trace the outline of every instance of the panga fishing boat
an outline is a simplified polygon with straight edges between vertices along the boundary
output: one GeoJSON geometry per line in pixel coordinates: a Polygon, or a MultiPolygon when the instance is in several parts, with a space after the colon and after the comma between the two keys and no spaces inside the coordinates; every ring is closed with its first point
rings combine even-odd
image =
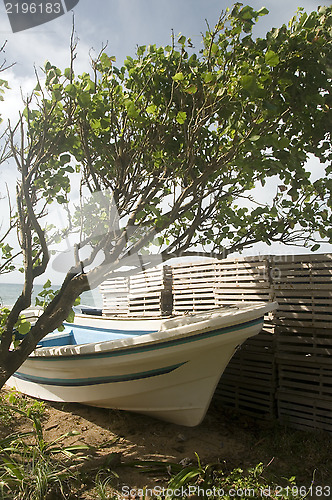
{"type": "Polygon", "coordinates": [[[262,327],[265,314],[276,309],[277,303],[243,303],[211,310],[207,312],[165,319],[112,319],[81,314],[76,315],[74,323],[66,323],[64,332],[56,331],[48,334],[15,374],[8,381],[9,385],[30,396],[51,401],[76,402],[99,407],[118,409],[141,413],[167,421],[187,426],[196,426],[203,420],[216,387],[223,372],[235,351],[246,339],[259,333],[262,327]]]}

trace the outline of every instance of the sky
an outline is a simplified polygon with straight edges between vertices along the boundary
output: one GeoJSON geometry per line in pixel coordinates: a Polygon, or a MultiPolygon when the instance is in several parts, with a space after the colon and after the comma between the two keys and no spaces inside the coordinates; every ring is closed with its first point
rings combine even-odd
{"type": "MultiPolygon", "coordinates": [[[[165,45],[170,44],[172,29],[176,37],[180,33],[190,38],[198,51],[201,44],[201,33],[206,31],[206,19],[211,27],[216,23],[222,10],[233,5],[230,1],[218,0],[80,0],[74,9],[76,35],[78,39],[77,58],[75,62],[76,73],[90,70],[90,55],[98,54],[102,47],[107,44],[106,53],[116,57],[116,65],[121,66],[126,56],[135,56],[136,46],[152,44],[165,45]]],[[[69,65],[69,45],[73,19],[71,12],[40,26],[19,32],[13,33],[5,9],[6,0],[0,4],[0,46],[7,40],[5,57],[8,63],[16,64],[0,76],[8,81],[11,88],[6,94],[4,102],[0,102],[0,114],[5,118],[15,119],[21,106],[21,91],[24,95],[35,86],[35,70],[43,66],[46,60],[63,69],[69,65]]],[[[262,36],[273,27],[278,27],[290,20],[300,5],[308,12],[316,9],[323,2],[312,0],[287,0],[270,1],[251,0],[250,5],[256,9],[265,7],[270,11],[269,15],[262,17],[255,29],[255,35],[262,36]]],[[[254,250],[250,249],[247,253],[302,253],[301,249],[284,248],[277,245],[270,247],[259,245],[254,250]]],[[[319,251],[332,252],[332,245],[323,245],[319,251]]],[[[316,172],[320,165],[312,161],[312,170],[316,172]]],[[[0,277],[0,281],[9,281],[8,276],[0,277]]],[[[9,175],[10,164],[5,169],[9,175]]],[[[3,181],[0,174],[0,189],[3,181]]]]}

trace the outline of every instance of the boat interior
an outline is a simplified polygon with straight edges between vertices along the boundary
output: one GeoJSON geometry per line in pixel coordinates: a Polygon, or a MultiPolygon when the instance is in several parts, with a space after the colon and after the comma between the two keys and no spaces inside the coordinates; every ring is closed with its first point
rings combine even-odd
{"type": "Polygon", "coordinates": [[[125,331],[127,330],[104,329],[70,324],[66,323],[64,331],[60,332],[57,330],[44,337],[39,343],[37,347],[52,347],[68,345],[77,345],[100,342],[108,341],[152,333],[151,331],[135,330],[125,331]]]}

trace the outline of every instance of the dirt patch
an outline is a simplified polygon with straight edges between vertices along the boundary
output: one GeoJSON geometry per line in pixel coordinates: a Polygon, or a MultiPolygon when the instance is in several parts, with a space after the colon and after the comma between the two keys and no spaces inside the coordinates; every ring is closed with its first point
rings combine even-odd
{"type": "MultiPolygon", "coordinates": [[[[153,474],[142,474],[139,469],[125,466],[138,461],[160,461],[184,464],[197,463],[196,453],[203,463],[220,462],[228,462],[242,464],[247,454],[246,450],[251,440],[246,431],[234,433],[234,426],[217,408],[211,407],[202,424],[196,427],[190,428],[168,423],[137,414],[121,411],[90,407],[72,403],[48,403],[42,419],[42,423],[45,440],[50,442],[69,432],[76,431],[76,435],[67,437],[62,441],[64,445],[84,444],[89,446],[91,454],[97,464],[103,462],[103,457],[110,457],[116,467],[121,463],[121,470],[116,470],[120,476],[120,483],[134,488],[151,487],[160,481],[160,477],[153,474]]],[[[29,423],[24,419],[16,418],[10,430],[27,430],[29,423]]],[[[6,433],[6,428],[1,430],[6,433]]]]}
{"type": "MultiPolygon", "coordinates": [[[[78,431],[79,435],[65,439],[68,444],[85,444],[95,449],[98,456],[116,454],[124,465],[134,462],[150,460],[186,464],[193,462],[197,463],[196,452],[203,463],[230,461],[237,464],[242,463],[245,456],[248,442],[245,431],[242,437],[234,435],[234,431],[216,409],[211,409],[201,425],[193,428],[189,428],[160,421],[139,414],[89,407],[76,404],[69,404],[61,405],[48,403],[43,424],[46,440],[51,441],[63,434],[72,431],[78,431]]],[[[153,487],[160,478],[153,475],[143,474],[134,468],[123,466],[120,473],[122,483],[139,489],[144,486],[153,487]]]]}

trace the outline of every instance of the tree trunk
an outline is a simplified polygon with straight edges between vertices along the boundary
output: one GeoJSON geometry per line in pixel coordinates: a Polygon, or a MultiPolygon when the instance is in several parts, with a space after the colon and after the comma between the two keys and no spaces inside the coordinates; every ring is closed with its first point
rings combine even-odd
{"type": "Polygon", "coordinates": [[[8,352],[6,353],[0,357],[0,390],[8,380],[24,361],[24,359],[23,358],[18,366],[15,366],[17,365],[12,363],[12,352],[8,352]]]}
{"type": "Polygon", "coordinates": [[[48,306],[42,315],[38,319],[24,339],[16,349],[10,350],[0,350],[0,390],[10,377],[14,374],[36,347],[39,342],[43,338],[49,333],[59,328],[68,316],[76,299],[81,293],[90,289],[86,275],[80,275],[67,282],[48,306]]]}

